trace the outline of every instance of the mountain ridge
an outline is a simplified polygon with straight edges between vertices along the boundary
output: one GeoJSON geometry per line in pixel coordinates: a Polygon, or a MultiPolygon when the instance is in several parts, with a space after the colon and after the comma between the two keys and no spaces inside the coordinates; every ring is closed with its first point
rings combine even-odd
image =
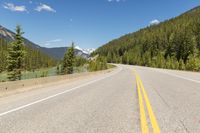
{"type": "Polygon", "coordinates": [[[105,44],[97,49],[93,55],[99,54],[101,56],[105,56],[109,62],[114,63],[119,63],[135,65],[140,65],[144,66],[164,68],[185,70],[185,69],[189,70],[196,71],[200,70],[200,6],[198,6],[186,12],[185,12],[178,16],[167,20],[155,25],[148,26],[139,30],[135,32],[129,33],[113,40],[105,44]]]}
{"type": "MultiPolygon", "coordinates": [[[[64,54],[66,51],[68,47],[56,47],[50,48],[42,47],[29,40],[24,37],[23,36],[24,42],[24,44],[31,48],[39,50],[49,56],[55,59],[59,60],[63,58],[64,54]]],[[[15,33],[12,31],[0,25],[0,38],[7,40],[5,41],[11,42],[15,39],[14,38],[15,33]]],[[[75,49],[75,55],[80,56],[84,58],[89,58],[90,56],[90,52],[83,49],[75,49]]]]}

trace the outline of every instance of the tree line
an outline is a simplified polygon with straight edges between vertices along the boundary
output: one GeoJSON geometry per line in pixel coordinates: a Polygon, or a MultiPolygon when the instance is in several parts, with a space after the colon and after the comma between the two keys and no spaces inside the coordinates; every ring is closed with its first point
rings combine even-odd
{"type": "MultiPolygon", "coordinates": [[[[7,73],[7,77],[10,81],[21,80],[23,71],[33,71],[37,69],[44,68],[52,67],[57,65],[57,75],[73,74],[74,72],[74,68],[77,67],[81,67],[85,65],[88,71],[95,71],[107,69],[107,62],[105,58],[103,57],[98,57],[94,60],[89,60],[84,58],[80,56],[75,56],[74,43],[72,43],[71,47],[67,48],[66,52],[64,55],[63,59],[59,62],[50,57],[38,50],[30,47],[29,45],[25,45],[24,42],[22,35],[24,34],[20,26],[16,26],[16,32],[14,41],[10,43],[6,41],[2,38],[0,38],[0,73],[6,71],[7,73]]],[[[43,73],[42,76],[43,77],[47,76],[47,73],[43,73]]]]}
{"type": "Polygon", "coordinates": [[[116,39],[101,47],[92,55],[98,54],[106,58],[108,62],[113,63],[119,63],[135,65],[140,65],[144,66],[164,68],[173,69],[187,70],[196,71],[200,71],[200,7],[197,7],[175,18],[168,20],[157,25],[152,25],[133,33],[125,35],[118,39],[116,39]]]}
{"type": "Polygon", "coordinates": [[[62,60],[60,63],[59,65],[58,63],[57,69],[57,73],[62,75],[67,74],[73,74],[74,72],[74,67],[80,67],[86,65],[87,70],[91,72],[94,71],[104,70],[108,68],[106,58],[102,57],[98,57],[94,59],[89,59],[89,60],[84,58],[80,56],[75,56],[74,45],[74,43],[72,43],[71,47],[69,47],[66,51],[62,60]]]}
{"type": "Polygon", "coordinates": [[[22,38],[23,33],[20,26],[17,26],[16,29],[15,40],[12,42],[11,43],[7,41],[2,38],[0,38],[0,73],[4,71],[7,71],[8,73],[8,79],[13,81],[14,80],[20,80],[22,75],[21,72],[26,70],[29,71],[34,71],[35,69],[44,68],[48,67],[55,66],[56,62],[55,60],[44,54],[40,51],[36,49],[34,49],[24,44],[23,36],[22,38]]]}

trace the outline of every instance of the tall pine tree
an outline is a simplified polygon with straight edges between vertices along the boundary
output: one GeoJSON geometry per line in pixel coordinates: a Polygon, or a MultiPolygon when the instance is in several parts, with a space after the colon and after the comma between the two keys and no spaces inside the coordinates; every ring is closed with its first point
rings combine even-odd
{"type": "Polygon", "coordinates": [[[61,69],[62,73],[63,74],[72,74],[73,72],[74,62],[75,58],[74,51],[74,43],[71,44],[73,45],[69,48],[67,50],[64,56],[62,64],[62,71],[61,69]]]}
{"type": "Polygon", "coordinates": [[[16,30],[15,41],[11,43],[9,48],[8,50],[7,63],[8,79],[12,81],[17,80],[21,80],[21,76],[22,76],[21,72],[23,67],[24,59],[25,51],[24,53],[24,48],[23,44],[24,44],[22,36],[24,34],[21,30],[21,27],[18,25],[16,28],[16,30]]]}

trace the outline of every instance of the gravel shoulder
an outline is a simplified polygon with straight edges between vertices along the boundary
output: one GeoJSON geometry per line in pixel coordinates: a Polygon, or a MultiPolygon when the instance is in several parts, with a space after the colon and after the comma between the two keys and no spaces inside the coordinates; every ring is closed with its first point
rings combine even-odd
{"type": "Polygon", "coordinates": [[[93,72],[75,73],[77,74],[65,75],[55,76],[39,78],[24,80],[18,81],[4,82],[0,82],[0,98],[15,94],[20,93],[26,92],[29,91],[39,89],[43,89],[52,86],[57,86],[57,85],[65,83],[65,84],[70,83],[75,81],[80,80],[87,78],[93,77],[95,76],[104,74],[109,73],[115,70],[117,68],[112,68],[110,69],[101,71],[93,72]]]}

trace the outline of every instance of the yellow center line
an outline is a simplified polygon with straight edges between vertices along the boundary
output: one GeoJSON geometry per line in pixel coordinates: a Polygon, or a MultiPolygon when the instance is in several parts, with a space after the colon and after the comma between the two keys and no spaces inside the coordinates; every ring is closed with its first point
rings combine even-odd
{"type": "Polygon", "coordinates": [[[153,130],[154,133],[160,133],[160,129],[157,122],[156,118],[152,109],[152,107],[150,103],[149,99],[145,90],[142,82],[140,78],[139,77],[139,82],[141,86],[144,97],[144,99],[146,103],[147,108],[149,116],[153,130]]]}
{"type": "Polygon", "coordinates": [[[137,75],[136,78],[136,79],[138,91],[139,104],[140,112],[140,117],[141,127],[142,133],[148,133],[148,127],[145,114],[144,106],[142,96],[140,87],[137,75]]]}
{"type": "Polygon", "coordinates": [[[151,123],[153,129],[153,133],[160,133],[160,129],[155,116],[150,103],[148,96],[144,88],[144,86],[141,79],[140,80],[139,73],[138,75],[135,69],[134,71],[136,76],[136,80],[138,91],[139,104],[140,110],[140,115],[141,123],[142,133],[148,133],[148,127],[147,123],[145,127],[146,120],[145,113],[143,102],[142,99],[142,94],[143,94],[146,105],[148,112],[148,113],[151,123]],[[142,93],[141,95],[141,91],[142,89],[142,93]],[[145,118],[143,118],[144,116],[145,118]]]}

